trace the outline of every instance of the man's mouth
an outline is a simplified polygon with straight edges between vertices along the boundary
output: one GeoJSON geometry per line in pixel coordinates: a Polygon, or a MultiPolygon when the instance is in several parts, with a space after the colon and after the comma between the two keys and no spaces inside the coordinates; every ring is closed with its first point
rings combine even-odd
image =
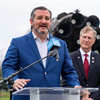
{"type": "Polygon", "coordinates": [[[85,44],[83,45],[87,45],[89,44],[85,44]]]}
{"type": "Polygon", "coordinates": [[[46,28],[48,26],[38,26],[41,27],[45,27],[46,28]]]}
{"type": "Polygon", "coordinates": [[[47,25],[46,24],[43,24],[39,25],[39,27],[47,27],[47,25]]]}

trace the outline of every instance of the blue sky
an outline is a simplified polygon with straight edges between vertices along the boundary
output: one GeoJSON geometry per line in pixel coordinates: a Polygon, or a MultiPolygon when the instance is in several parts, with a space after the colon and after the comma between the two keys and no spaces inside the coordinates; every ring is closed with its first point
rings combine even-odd
{"type": "Polygon", "coordinates": [[[100,1],[98,0],[66,0],[49,0],[51,1],[44,0],[46,1],[40,0],[0,0],[0,52],[1,60],[4,57],[6,50],[9,45],[12,38],[17,37],[23,35],[28,31],[30,27],[30,23],[29,21],[31,12],[34,7],[41,6],[41,5],[46,7],[52,11],[53,17],[53,18],[58,16],[57,15],[63,12],[64,12],[68,13],[73,12],[77,9],[79,9],[81,14],[85,15],[86,16],[95,15],[100,18],[100,11],[99,13],[100,7],[100,1]]]}

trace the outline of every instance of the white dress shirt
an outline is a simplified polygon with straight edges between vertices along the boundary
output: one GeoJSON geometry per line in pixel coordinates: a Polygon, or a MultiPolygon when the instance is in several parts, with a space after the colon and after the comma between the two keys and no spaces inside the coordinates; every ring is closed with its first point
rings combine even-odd
{"type": "MultiPolygon", "coordinates": [[[[49,34],[48,34],[46,39],[42,42],[41,41],[36,35],[32,32],[34,38],[38,48],[41,58],[45,57],[46,56],[47,56],[48,51],[47,44],[49,40],[49,34]]],[[[44,67],[45,69],[46,65],[46,58],[42,60],[44,67]]]]}
{"type": "Polygon", "coordinates": [[[88,54],[87,58],[90,66],[90,58],[91,50],[87,53],[86,53],[80,48],[81,55],[83,63],[84,63],[85,55],[83,54],[88,54]]]}

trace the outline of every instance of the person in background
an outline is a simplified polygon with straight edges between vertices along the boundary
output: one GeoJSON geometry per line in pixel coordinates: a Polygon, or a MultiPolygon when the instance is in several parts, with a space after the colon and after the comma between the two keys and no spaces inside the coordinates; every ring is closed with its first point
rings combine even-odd
{"type": "MultiPolygon", "coordinates": [[[[81,28],[79,40],[80,40],[80,48],[76,51],[71,53],[70,55],[72,59],[73,65],[76,70],[77,74],[78,74],[80,83],[82,87],[89,88],[98,88],[100,89],[100,59],[99,61],[100,57],[100,54],[96,53],[91,50],[94,43],[95,43],[96,39],[95,39],[97,32],[90,26],[85,26],[82,30],[81,28]]],[[[97,91],[96,91],[90,94],[89,98],[87,99],[90,100],[100,100],[100,90],[97,91]]],[[[63,79],[63,86],[66,86],[67,85],[65,81],[63,79]]]]}
{"type": "MultiPolygon", "coordinates": [[[[3,78],[7,78],[9,76],[22,68],[24,68],[29,65],[46,56],[49,52],[47,47],[47,43],[53,38],[57,40],[59,40],[61,47],[58,51],[60,60],[58,61],[56,61],[54,57],[49,57],[43,60],[18,74],[17,76],[13,77],[14,82],[13,87],[16,90],[22,89],[24,87],[60,87],[60,74],[64,78],[66,82],[69,86],[78,87],[80,88],[81,87],[78,79],[78,76],[75,69],[72,64],[72,61],[67,48],[66,42],[62,40],[52,36],[49,33],[50,28],[52,20],[52,15],[51,11],[46,8],[47,7],[39,6],[41,7],[37,7],[32,10],[30,21],[31,27],[31,31],[30,33],[20,37],[14,38],[12,40],[10,45],[8,49],[4,60],[2,64],[2,70],[3,78]]],[[[26,94],[26,96],[19,96],[13,95],[13,100],[29,100],[29,98],[26,94]]]]}

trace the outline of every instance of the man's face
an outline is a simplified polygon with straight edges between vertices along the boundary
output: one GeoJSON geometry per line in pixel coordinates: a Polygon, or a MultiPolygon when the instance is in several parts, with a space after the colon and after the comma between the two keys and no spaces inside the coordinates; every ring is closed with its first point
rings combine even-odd
{"type": "Polygon", "coordinates": [[[80,37],[80,44],[82,49],[85,50],[89,50],[87,51],[91,50],[93,43],[94,45],[95,40],[94,35],[92,31],[87,31],[89,32],[83,33],[82,34],[80,37]]]}
{"type": "Polygon", "coordinates": [[[48,32],[50,29],[51,22],[50,15],[49,11],[45,10],[36,10],[35,12],[35,16],[34,20],[30,19],[31,25],[32,27],[33,25],[33,31],[38,33],[42,33],[43,34],[48,33],[48,32]]]}

